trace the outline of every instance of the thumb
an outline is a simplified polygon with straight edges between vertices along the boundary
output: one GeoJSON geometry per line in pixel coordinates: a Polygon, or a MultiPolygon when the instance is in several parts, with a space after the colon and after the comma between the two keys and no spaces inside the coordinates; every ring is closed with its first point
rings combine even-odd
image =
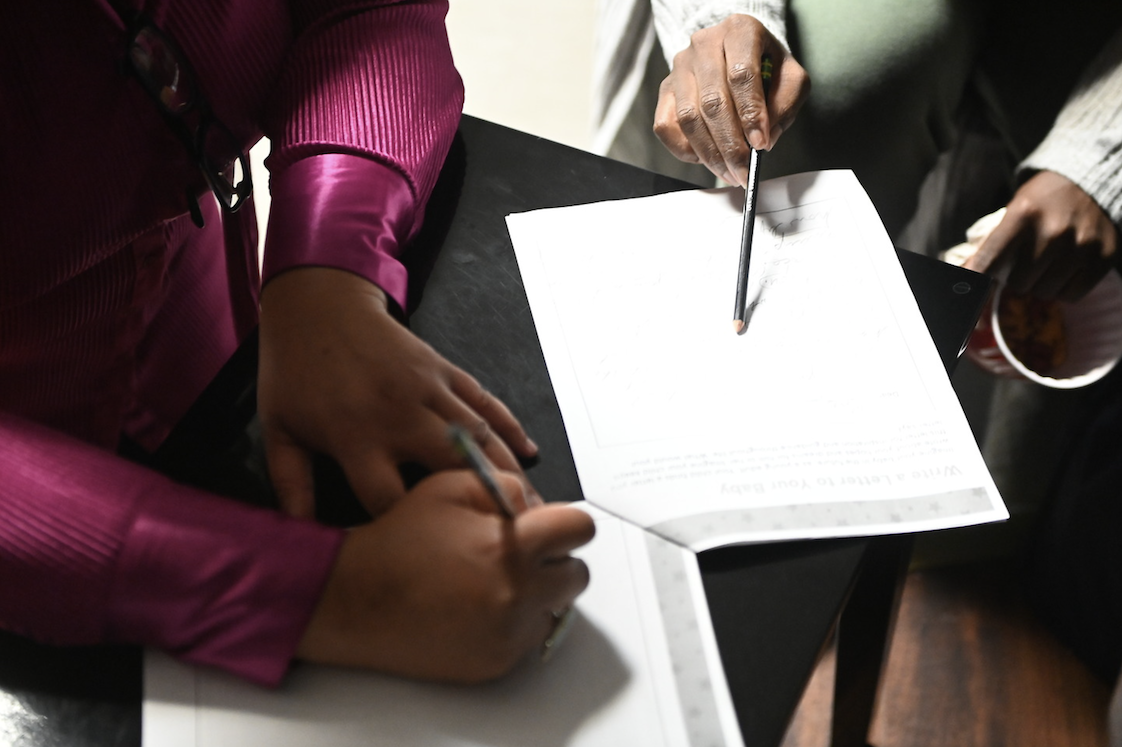
{"type": "Polygon", "coordinates": [[[984,239],[976,252],[967,259],[963,266],[968,269],[983,273],[994,271],[1002,257],[1011,257],[1015,255],[1018,243],[1022,240],[1022,234],[1026,225],[1012,214],[1007,212],[1005,216],[984,239]]]}
{"type": "Polygon", "coordinates": [[[288,515],[299,518],[314,518],[315,500],[313,470],[311,456],[307,451],[286,438],[275,436],[266,440],[266,457],[270,481],[277,495],[281,510],[288,515]]]}

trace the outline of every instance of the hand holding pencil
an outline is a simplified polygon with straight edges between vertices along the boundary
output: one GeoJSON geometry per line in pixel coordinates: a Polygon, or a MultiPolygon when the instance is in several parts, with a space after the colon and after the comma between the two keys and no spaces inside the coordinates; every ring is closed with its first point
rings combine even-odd
{"type": "Polygon", "coordinates": [[[730,184],[746,186],[751,150],[770,150],[793,121],[810,92],[810,77],[788,50],[756,18],[735,13],[716,25],[697,32],[692,36],[690,46],[675,55],[672,72],[661,84],[654,120],[655,133],[674,156],[686,162],[703,164],[718,177],[730,184]],[[761,76],[761,62],[766,55],[773,61],[773,74],[770,93],[765,96],[761,76]]]}
{"type": "MultiPolygon", "coordinates": [[[[515,519],[519,511],[499,484],[492,467],[466,430],[458,426],[452,426],[448,432],[456,450],[464,459],[479,479],[495,503],[497,510],[507,519],[515,519]]],[[[576,611],[571,603],[550,611],[552,619],[552,628],[541,649],[541,658],[543,662],[550,660],[566,636],[575,618],[576,611]]]]}
{"type": "Polygon", "coordinates": [[[320,599],[298,647],[298,657],[315,662],[366,668],[417,679],[467,683],[490,680],[506,673],[535,650],[544,658],[555,647],[568,609],[590,580],[587,566],[569,553],[590,540],[596,529],[588,513],[565,505],[527,506],[522,480],[514,473],[498,471],[482,460],[480,470],[444,470],[424,479],[374,521],[347,532],[320,599]],[[514,514],[508,517],[496,505],[496,494],[514,514]]]}

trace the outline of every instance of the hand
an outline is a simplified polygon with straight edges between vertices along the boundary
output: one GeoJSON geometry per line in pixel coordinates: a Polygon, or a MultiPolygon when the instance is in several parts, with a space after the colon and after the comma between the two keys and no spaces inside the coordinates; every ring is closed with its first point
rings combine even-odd
{"type": "Polygon", "coordinates": [[[1088,293],[1110,268],[1115,259],[1119,243],[1118,230],[1096,202],[1073,182],[1055,172],[1041,171],[1024,183],[1007,206],[1005,216],[964,266],[985,273],[1000,260],[1012,262],[1006,287],[1017,293],[1028,293],[1042,299],[1078,300],[1088,293]]]}
{"type": "Polygon", "coordinates": [[[671,153],[682,161],[703,164],[717,176],[731,184],[746,185],[750,146],[758,150],[770,150],[781,135],[793,122],[810,89],[810,80],[804,69],[761,23],[751,16],[738,14],[728,17],[718,25],[701,30],[692,36],[690,46],[675,56],[672,73],[662,82],[655,114],[654,131],[671,153]],[[773,60],[773,73],[767,101],[760,74],[762,57],[766,54],[773,60]]]}
{"type": "MultiPolygon", "coordinates": [[[[569,556],[570,551],[588,542],[596,531],[592,519],[580,509],[558,505],[537,506],[510,520],[499,515],[480,481],[469,471],[456,470],[427,477],[376,521],[350,531],[296,654],[301,658],[322,663],[370,668],[395,675],[449,682],[482,682],[507,673],[526,653],[541,646],[553,628],[553,611],[565,609],[587,585],[589,577],[585,563],[569,556]]],[[[520,479],[508,473],[498,473],[499,483],[508,496],[524,501],[520,479]]]]}
{"type": "Polygon", "coordinates": [[[357,275],[329,268],[300,268],[276,276],[262,292],[259,380],[259,405],[270,477],[284,511],[294,516],[311,517],[314,507],[311,453],[328,454],[339,463],[357,497],[371,514],[377,516],[405,493],[398,466],[408,461],[435,470],[463,466],[446,433],[449,423],[466,427],[498,468],[521,473],[512,449],[522,456],[532,456],[537,450],[509,410],[469,375],[444,359],[391,316],[383,291],[357,275]]]}

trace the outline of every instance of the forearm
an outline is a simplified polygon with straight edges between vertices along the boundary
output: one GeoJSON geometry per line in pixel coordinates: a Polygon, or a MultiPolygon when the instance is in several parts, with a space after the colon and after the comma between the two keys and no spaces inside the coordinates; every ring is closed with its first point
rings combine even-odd
{"type": "Polygon", "coordinates": [[[1094,199],[1116,225],[1122,225],[1122,181],[1117,177],[1122,171],[1122,29],[1105,47],[1080,80],[1045,139],[1021,165],[1020,172],[1024,178],[1040,170],[1054,171],[1068,178],[1094,199]]]}
{"type": "MultiPolygon", "coordinates": [[[[266,279],[291,266],[317,264],[353,271],[378,284],[404,307],[404,270],[398,261],[403,244],[421,227],[423,211],[458,126],[463,100],[462,83],[453,65],[444,24],[447,2],[369,3],[339,14],[330,10],[331,3],[304,3],[293,10],[297,37],[269,105],[264,127],[274,149],[267,162],[273,175],[273,214],[281,216],[285,230],[319,210],[328,210],[333,224],[331,231],[301,235],[313,242],[293,252],[294,243],[272,229],[266,245],[266,279]],[[327,155],[333,162],[327,170],[304,161],[327,155]],[[366,160],[370,165],[346,166],[350,158],[366,160]],[[350,259],[340,258],[338,251],[351,253],[350,259]],[[342,196],[346,205],[331,205],[342,196]]],[[[310,224],[316,231],[327,223],[313,220],[310,224]]]]}
{"type": "Polygon", "coordinates": [[[275,174],[300,159],[323,153],[351,153],[374,159],[402,172],[422,204],[436,180],[459,121],[463,99],[462,83],[454,67],[444,22],[447,11],[446,0],[349,4],[344,14],[330,12],[331,2],[301,3],[308,8],[294,10],[297,38],[289,53],[265,114],[265,133],[272,141],[271,169],[275,174]]]}
{"type": "Polygon", "coordinates": [[[42,641],[63,645],[124,642],[165,648],[189,661],[219,666],[255,681],[274,685],[284,673],[323,586],[342,538],[338,532],[245,506],[179,485],[107,452],[20,419],[0,413],[0,528],[0,623],[5,628],[42,641]]]}

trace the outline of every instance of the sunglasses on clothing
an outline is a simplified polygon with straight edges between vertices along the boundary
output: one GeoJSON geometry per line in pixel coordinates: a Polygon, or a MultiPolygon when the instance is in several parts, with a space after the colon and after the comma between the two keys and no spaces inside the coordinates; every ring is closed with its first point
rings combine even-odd
{"type": "MultiPolygon", "coordinates": [[[[200,170],[223,210],[230,213],[237,211],[252,193],[252,182],[248,159],[239,142],[225,125],[215,117],[198,87],[198,79],[183,53],[173,40],[148,20],[141,18],[133,25],[125,59],[126,66],[158,106],[164,118],[186,149],[191,160],[200,170]]],[[[201,227],[203,223],[196,196],[188,189],[188,201],[193,221],[201,227]]]]}

